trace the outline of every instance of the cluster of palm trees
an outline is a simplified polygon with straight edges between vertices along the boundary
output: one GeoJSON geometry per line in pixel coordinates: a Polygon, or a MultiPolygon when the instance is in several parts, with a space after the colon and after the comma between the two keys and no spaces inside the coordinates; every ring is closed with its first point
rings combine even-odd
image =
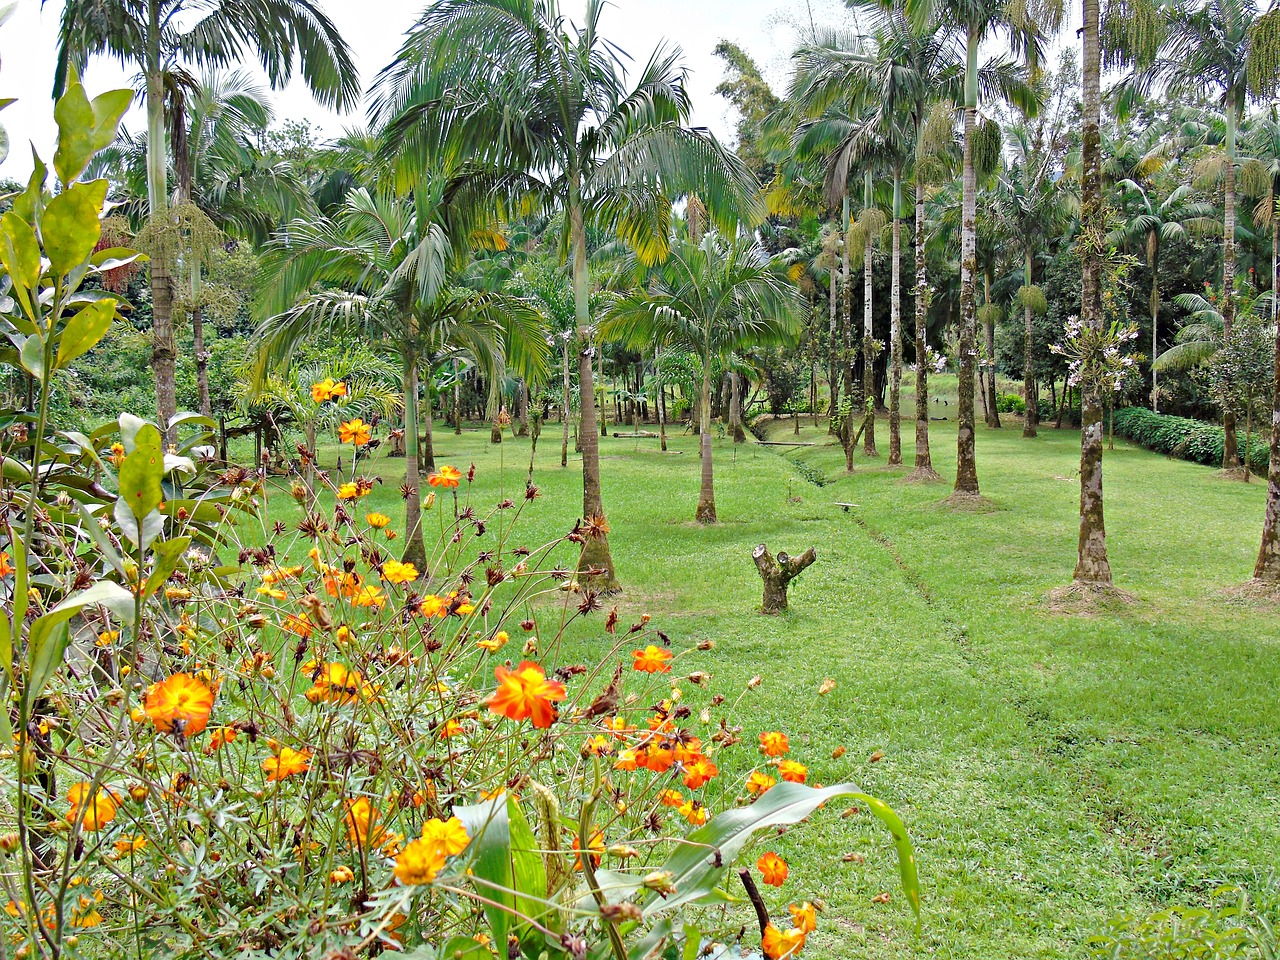
{"type": "MultiPolygon", "coordinates": [[[[1113,4],[1104,20],[1096,0],[1083,3],[1082,113],[1072,116],[1074,66],[1053,75],[1042,61],[1065,11],[1055,0],[916,0],[857,3],[858,32],[813,32],[795,53],[791,88],[751,119],[758,139],[733,152],[689,123],[690,106],[679,50],[659,47],[636,71],[600,30],[604,2],[590,0],[579,23],[568,20],[555,0],[442,0],[426,8],[368,94],[370,130],[343,138],[340,162],[310,182],[261,144],[270,116],[262,94],[240,73],[219,73],[251,49],[275,87],[298,71],[322,103],[351,108],[361,95],[350,53],[337,31],[310,0],[70,0],[65,7],[58,86],[90,57],[106,54],[139,65],[147,109],[147,134],[123,141],[105,161],[131,172],[148,220],[158,412],[164,424],[174,415],[174,302],[189,313],[201,362],[201,254],[212,236],[232,233],[263,245],[263,283],[256,307],[262,378],[318,330],[357,334],[398,357],[408,460],[406,553],[420,557],[418,463],[432,468],[432,390],[420,391],[421,374],[464,363],[482,371],[492,391],[508,373],[527,383],[547,380],[559,365],[566,419],[561,462],[567,462],[571,367],[576,366],[585,517],[596,529],[582,557],[583,574],[605,589],[616,585],[601,490],[596,386],[602,344],[610,340],[649,353],[675,349],[696,358],[702,482],[696,519],[715,522],[710,403],[713,369],[749,347],[794,344],[827,290],[829,412],[844,432],[848,457],[857,421],[869,456],[877,454],[874,416],[861,417],[877,397],[873,289],[879,244],[889,245],[888,461],[902,463],[903,305],[914,306],[915,481],[937,480],[929,446],[929,326],[938,289],[958,279],[956,361],[959,392],[955,501],[978,499],[977,397],[997,427],[996,326],[1002,313],[993,286],[1020,315],[1028,437],[1037,431],[1036,323],[1049,306],[1036,274],[1051,247],[1069,240],[1080,258],[1080,316],[1087,329],[1102,330],[1104,277],[1118,250],[1136,250],[1150,266],[1153,357],[1160,353],[1160,245],[1217,223],[1202,182],[1212,175],[1222,187],[1222,336],[1232,333],[1240,190],[1258,203],[1248,222],[1271,231],[1274,287],[1280,159],[1276,120],[1247,116],[1248,98],[1271,93],[1280,74],[1277,20],[1246,0],[1113,4]],[[1195,115],[1169,117],[1178,134],[1136,147],[1127,127],[1100,124],[1103,61],[1129,72],[1114,101],[1127,110],[1156,88],[1200,101],[1195,115]],[[536,218],[561,267],[552,276],[493,283],[492,258],[506,248],[511,225],[536,218]],[[780,224],[825,223],[812,250],[767,243],[780,224]],[[862,270],[863,324],[853,322],[853,277],[862,270]],[[914,280],[904,285],[901,259],[914,253],[914,280]],[[608,281],[593,261],[609,259],[608,281]]],[[[1102,508],[1102,401],[1098,389],[1083,386],[1079,584],[1110,587],[1102,508]]],[[[1277,425],[1260,577],[1280,580],[1280,429],[1277,425]]],[[[1235,423],[1225,418],[1228,463],[1236,459],[1235,423]]],[[[1169,366],[1195,352],[1175,347],[1169,366]]]]}

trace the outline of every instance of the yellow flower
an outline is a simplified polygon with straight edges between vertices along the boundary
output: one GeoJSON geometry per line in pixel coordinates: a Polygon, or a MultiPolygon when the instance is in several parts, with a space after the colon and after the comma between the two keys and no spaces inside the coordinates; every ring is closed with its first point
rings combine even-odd
{"type": "Polygon", "coordinates": [[[390,518],[384,514],[376,512],[372,512],[367,514],[365,519],[369,526],[375,529],[381,529],[387,527],[390,522],[390,518]]]}
{"type": "Polygon", "coordinates": [[[796,761],[790,760],[783,760],[779,765],[779,775],[782,780],[789,782],[802,784],[806,782],[808,770],[806,766],[796,761]]]}
{"type": "Polygon", "coordinates": [[[340,663],[333,662],[321,665],[314,674],[312,687],[306,691],[305,696],[310,703],[318,703],[324,701],[344,705],[353,703],[372,694],[372,689],[363,679],[360,673],[340,663]]]}
{"type": "Polygon", "coordinates": [[[102,787],[90,794],[90,783],[82,782],[72,786],[66,795],[72,806],[66,818],[69,823],[79,822],[82,830],[86,832],[94,832],[103,828],[115,818],[120,800],[108,789],[102,787]]]}
{"type": "Polygon", "coordinates": [[[491,653],[496,652],[502,648],[509,640],[509,634],[505,631],[497,631],[493,637],[479,640],[476,645],[481,648],[491,653]]]}
{"type": "Polygon", "coordinates": [[[431,883],[445,865],[447,857],[437,844],[423,839],[418,839],[407,844],[397,857],[393,873],[400,883],[406,885],[418,885],[431,883]]]}
{"type": "Polygon", "coordinates": [[[346,822],[349,840],[354,845],[361,847],[380,846],[388,839],[386,831],[378,822],[379,812],[366,797],[361,797],[346,803],[346,822]]]}
{"type": "Polygon", "coordinates": [[[263,770],[269,775],[265,778],[269,782],[276,782],[293,775],[306,772],[310,766],[310,751],[305,750],[298,751],[288,747],[284,747],[280,750],[278,755],[265,759],[262,764],[263,770]]]}
{"type": "Polygon", "coordinates": [[[371,607],[380,608],[385,605],[386,598],[381,588],[373,584],[364,584],[357,588],[350,596],[351,602],[358,607],[371,607]]]}
{"type": "Polygon", "coordinates": [[[391,584],[402,584],[416,580],[419,574],[414,564],[410,563],[397,561],[392,559],[383,563],[381,573],[382,578],[391,584]]]}
{"type": "Polygon", "coordinates": [[[188,674],[178,673],[150,687],[146,695],[145,710],[147,716],[159,731],[167,733],[180,733],[189,738],[205,730],[214,701],[214,693],[207,684],[188,674]]]}
{"type": "Polygon", "coordinates": [[[449,857],[463,852],[470,843],[470,838],[463,823],[455,816],[446,821],[433,818],[426,821],[422,827],[421,839],[435,844],[449,857]]]}
{"type": "Polygon", "coordinates": [[[147,840],[145,836],[139,835],[135,837],[123,837],[122,839],[115,841],[113,845],[118,855],[124,856],[142,849],[147,845],[147,840]]]}
{"type": "Polygon", "coordinates": [[[776,784],[776,779],[769,775],[760,771],[755,771],[748,778],[746,782],[746,788],[749,794],[754,795],[758,795],[763,793],[768,790],[776,784]]]}
{"type": "Polygon", "coordinates": [[[348,866],[343,865],[337,868],[330,873],[329,878],[329,882],[334,885],[341,885],[352,881],[355,875],[352,869],[348,866]]]}
{"type": "Polygon", "coordinates": [[[344,500],[351,500],[358,499],[362,494],[360,486],[356,483],[352,482],[344,482],[339,487],[337,491],[337,498],[344,500]]]}
{"type": "Polygon", "coordinates": [[[286,591],[272,586],[263,585],[256,588],[256,592],[261,595],[270,597],[276,600],[282,600],[286,598],[286,591]]]}
{"type": "Polygon", "coordinates": [[[314,402],[321,403],[332,399],[336,399],[347,395],[347,385],[342,382],[335,382],[331,377],[311,385],[311,395],[314,402]]]}

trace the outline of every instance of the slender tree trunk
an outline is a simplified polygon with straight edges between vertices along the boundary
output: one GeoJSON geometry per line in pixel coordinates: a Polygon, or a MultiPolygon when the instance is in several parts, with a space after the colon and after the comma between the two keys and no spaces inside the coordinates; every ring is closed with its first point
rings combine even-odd
{"type": "Polygon", "coordinates": [[[889,420],[890,442],[889,466],[902,465],[901,418],[900,414],[902,370],[901,303],[901,249],[902,197],[901,166],[895,166],[893,184],[891,292],[889,420]]]}
{"type": "MultiPolygon", "coordinates": [[[[195,356],[199,412],[206,417],[212,417],[212,410],[209,384],[208,363],[211,354],[206,350],[204,335],[202,309],[198,302],[193,299],[192,316],[193,346],[195,356]]],[[[192,267],[193,275],[193,288],[199,288],[199,266],[195,263],[192,267]]],[[[193,289],[193,296],[198,295],[198,289],[193,289]]]]}
{"type": "Polygon", "coordinates": [[[729,426],[734,444],[740,444],[745,442],[745,432],[743,418],[741,390],[741,381],[736,372],[730,371],[730,380],[729,426]]]}
{"type": "MultiPolygon", "coordinates": [[[[863,391],[857,388],[855,379],[856,353],[853,344],[853,325],[852,314],[853,304],[851,262],[849,246],[850,201],[847,195],[843,201],[841,252],[843,328],[843,359],[844,393],[850,407],[847,423],[853,423],[862,418],[863,391]]],[[[849,426],[850,436],[853,428],[849,426]]]]}
{"type": "MultiPolygon", "coordinates": [[[[1113,581],[1106,548],[1103,490],[1102,407],[1099,379],[1086,374],[1082,381],[1080,489],[1080,518],[1078,544],[1078,560],[1073,576],[1073,582],[1093,587],[1110,587],[1113,581]]],[[[1084,235],[1102,237],[1105,233],[1106,217],[1101,186],[1100,91],[1099,0],[1083,0],[1083,112],[1081,225],[1084,235]]],[[[1102,277],[1102,252],[1099,241],[1083,243],[1081,321],[1088,328],[1099,332],[1103,327],[1102,277]]]]}
{"type": "Polygon", "coordinates": [[[984,321],[985,343],[987,358],[987,373],[986,377],[984,406],[987,412],[986,421],[989,427],[999,429],[1001,425],[997,403],[997,392],[995,358],[995,315],[992,309],[994,305],[991,299],[991,270],[989,266],[984,275],[984,321]]]}
{"type": "MultiPolygon", "coordinates": [[[[832,251],[831,262],[829,270],[829,312],[830,316],[829,337],[829,361],[828,372],[830,401],[828,413],[829,433],[836,432],[836,419],[839,413],[839,394],[840,390],[838,366],[839,346],[839,295],[838,290],[839,260],[838,249],[832,251]]],[[[837,247],[842,244],[838,240],[837,247]]]]}
{"type": "MultiPolygon", "coordinates": [[[[1236,268],[1235,232],[1236,228],[1236,134],[1239,120],[1234,105],[1228,104],[1226,111],[1226,144],[1227,162],[1224,191],[1223,280],[1223,302],[1222,311],[1224,344],[1232,337],[1235,314],[1234,285],[1236,268]]],[[[1224,434],[1224,449],[1223,468],[1229,470],[1239,465],[1236,417],[1233,411],[1226,411],[1223,418],[1224,434]]]]}
{"type": "Polygon", "coordinates": [[[1273,395],[1268,484],[1263,530],[1259,554],[1254,573],[1255,579],[1274,585],[1280,585],[1280,324],[1276,328],[1276,337],[1273,382],[1273,395]]]}
{"type": "Polygon", "coordinates": [[[655,381],[656,387],[655,404],[659,427],[660,448],[662,452],[666,452],[668,448],[665,429],[666,421],[665,385],[662,381],[660,370],[660,349],[655,346],[654,361],[655,381]]]}
{"type": "Polygon", "coordinates": [[[602,385],[602,392],[600,413],[599,420],[599,435],[602,437],[608,437],[607,424],[607,419],[605,412],[607,409],[607,398],[603,392],[607,388],[603,365],[603,354],[602,350],[596,349],[598,380],[602,385]]]}
{"type": "Polygon", "coordinates": [[[427,389],[423,391],[423,412],[419,429],[421,438],[422,458],[422,468],[433,473],[437,469],[434,456],[433,419],[434,413],[432,391],[429,383],[427,389]]]}
{"type": "MultiPolygon", "coordinates": [[[[308,419],[305,425],[305,432],[307,447],[309,454],[303,473],[303,481],[307,491],[308,507],[314,503],[317,477],[316,472],[316,445],[317,439],[316,424],[314,419],[308,419]]],[[[222,420],[223,428],[225,436],[225,420],[222,420]]]]}
{"type": "MultiPolygon", "coordinates": [[[[1037,436],[1038,420],[1038,388],[1035,378],[1033,357],[1034,343],[1033,311],[1028,303],[1024,302],[1024,420],[1023,437],[1032,438],[1037,436]]],[[[1025,249],[1024,284],[1028,290],[1032,285],[1033,275],[1033,255],[1031,247],[1025,249]]]]}
{"type": "Polygon", "coordinates": [[[929,300],[925,238],[925,210],[924,179],[920,172],[923,156],[922,119],[917,116],[917,169],[915,177],[915,219],[914,226],[915,280],[914,302],[915,316],[914,328],[916,363],[915,459],[910,479],[916,482],[934,482],[942,479],[932,467],[929,434],[927,323],[929,300]]]}
{"type": "Polygon", "coordinates": [[[700,395],[700,415],[701,429],[700,434],[701,484],[695,519],[699,523],[708,524],[717,522],[714,494],[714,484],[711,427],[711,397],[710,356],[705,356],[704,361],[703,379],[700,395]]]}
{"type": "Polygon", "coordinates": [[[405,462],[405,543],[402,561],[414,563],[420,570],[426,570],[426,554],[421,527],[421,503],[419,459],[420,455],[420,433],[418,415],[418,359],[414,349],[406,346],[403,352],[404,414],[406,451],[405,462]]]}
{"type": "Polygon", "coordinates": [[[562,437],[561,466],[566,468],[569,440],[571,400],[571,377],[569,355],[569,342],[567,338],[563,341],[562,356],[562,437]]]}
{"type": "Polygon", "coordinates": [[[580,193],[580,174],[574,173],[571,188],[569,213],[573,266],[572,279],[579,346],[580,424],[579,438],[583,457],[583,518],[594,522],[597,531],[585,541],[578,568],[579,572],[599,571],[589,580],[594,587],[606,590],[616,590],[618,585],[608,540],[602,494],[593,371],[593,354],[589,301],[590,286],[584,221],[580,193]]]}
{"type": "Polygon", "coordinates": [[[975,406],[976,270],[976,178],[973,153],[977,108],[977,62],[979,47],[979,35],[971,29],[968,36],[965,93],[962,181],[961,289],[960,294],[961,320],[958,371],[958,399],[957,470],[954,493],[961,496],[978,496],[980,492],[976,462],[975,406]]]}
{"type": "Polygon", "coordinates": [[[1152,278],[1149,308],[1152,325],[1152,348],[1151,359],[1152,387],[1151,400],[1153,412],[1159,413],[1158,371],[1155,366],[1155,361],[1159,355],[1159,316],[1160,300],[1158,280],[1159,234],[1155,229],[1148,232],[1147,243],[1147,259],[1152,278]]]}
{"type": "MultiPolygon", "coordinates": [[[[864,440],[864,456],[877,458],[878,452],[875,439],[875,422],[874,413],[876,392],[874,363],[875,359],[873,316],[873,238],[868,230],[864,245],[863,279],[864,283],[863,353],[863,393],[869,400],[866,405],[867,419],[864,440]]],[[[866,206],[870,207],[872,200],[870,171],[864,175],[864,190],[866,206]]]]}
{"type": "MultiPolygon", "coordinates": [[[[156,387],[158,423],[167,443],[175,441],[174,431],[168,425],[176,412],[176,386],[175,382],[176,350],[172,317],[172,285],[169,253],[170,241],[163,238],[152,252],[150,267],[152,294],[152,366],[156,387]]],[[[157,2],[152,0],[146,88],[148,200],[153,229],[163,237],[169,233],[166,140],[163,80],[158,48],[160,26],[157,2]]]]}
{"type": "Polygon", "coordinates": [[[518,427],[517,436],[529,436],[529,392],[527,382],[521,377],[517,383],[517,419],[518,427]]]}

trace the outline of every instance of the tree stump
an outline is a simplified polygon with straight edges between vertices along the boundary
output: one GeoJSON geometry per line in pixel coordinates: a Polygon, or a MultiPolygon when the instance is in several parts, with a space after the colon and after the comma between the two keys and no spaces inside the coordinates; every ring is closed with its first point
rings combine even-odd
{"type": "Polygon", "coordinates": [[[753,549],[752,557],[763,581],[763,597],[761,614],[776,614],[788,609],[787,589],[790,582],[816,560],[816,551],[812,546],[797,557],[793,557],[784,552],[779,552],[775,560],[764,543],[753,549]]]}

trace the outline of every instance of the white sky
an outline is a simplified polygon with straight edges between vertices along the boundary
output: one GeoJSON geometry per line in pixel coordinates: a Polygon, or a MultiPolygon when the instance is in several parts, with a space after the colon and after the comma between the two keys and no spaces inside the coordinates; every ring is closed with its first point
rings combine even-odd
{"type": "MultiPolygon", "coordinates": [[[[789,55],[798,37],[793,24],[808,25],[811,14],[819,29],[848,21],[841,0],[614,0],[602,19],[603,33],[642,64],[651,50],[665,39],[682,47],[690,74],[690,90],[694,105],[693,123],[708,127],[728,140],[734,119],[725,101],[712,93],[724,75],[721,63],[711,52],[721,38],[737,42],[755,58],[779,93],[785,83],[789,55]]],[[[10,136],[11,153],[0,169],[0,175],[23,179],[31,172],[30,140],[48,161],[56,134],[50,96],[56,53],[56,35],[62,1],[18,0],[19,9],[0,31],[0,96],[19,98],[0,117],[10,136]]],[[[323,0],[322,4],[352,48],[366,86],[392,58],[405,32],[426,4],[424,0],[323,0]]],[[[362,115],[340,117],[316,105],[302,85],[297,82],[276,95],[277,119],[308,119],[327,134],[336,136],[345,126],[362,123],[362,115]]],[[[132,76],[112,60],[94,60],[83,79],[90,95],[129,84],[132,76]]],[[[579,17],[585,6],[583,0],[561,0],[569,17],[579,17]]],[[[125,125],[139,127],[142,118],[136,107],[125,125]]]]}

